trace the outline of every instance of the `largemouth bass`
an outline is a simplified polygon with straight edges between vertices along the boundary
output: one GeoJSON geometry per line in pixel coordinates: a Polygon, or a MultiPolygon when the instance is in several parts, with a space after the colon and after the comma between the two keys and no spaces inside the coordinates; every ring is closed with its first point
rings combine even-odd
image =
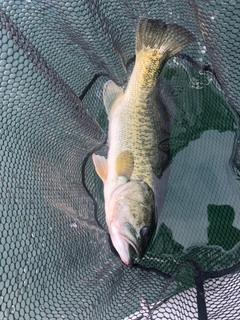
{"type": "Polygon", "coordinates": [[[127,265],[131,265],[133,261],[130,248],[134,249],[140,259],[145,251],[154,232],[157,221],[156,205],[157,183],[169,163],[169,131],[167,110],[162,104],[158,97],[157,83],[162,69],[167,60],[179,52],[194,40],[192,33],[183,27],[175,24],[166,24],[159,20],[142,19],[139,23],[136,33],[136,61],[125,92],[110,80],[104,85],[103,98],[109,121],[108,141],[109,149],[107,158],[94,154],[93,159],[96,171],[104,183],[104,194],[106,221],[112,242],[122,261],[127,265]]]}

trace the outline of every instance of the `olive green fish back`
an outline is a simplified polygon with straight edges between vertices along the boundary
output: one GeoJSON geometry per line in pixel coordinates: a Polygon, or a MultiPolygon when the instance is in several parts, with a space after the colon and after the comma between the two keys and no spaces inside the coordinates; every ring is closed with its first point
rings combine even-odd
{"type": "Polygon", "coordinates": [[[238,132],[240,98],[239,42],[240,6],[237,0],[132,1],[68,0],[57,1],[41,0],[0,0],[0,75],[1,79],[0,92],[0,235],[0,320],[83,319],[238,319],[240,312],[239,302],[240,264],[240,199],[239,195],[240,151],[238,132]],[[103,103],[102,92],[104,83],[110,79],[125,88],[134,63],[136,26],[140,18],[162,19],[167,23],[177,23],[191,31],[197,40],[166,64],[160,76],[168,89],[161,92],[161,100],[171,108],[173,103],[177,107],[169,144],[160,147],[171,151],[171,169],[168,187],[157,234],[142,260],[136,260],[133,268],[123,265],[110,243],[105,222],[102,183],[95,172],[91,156],[93,152],[106,156],[108,120],[103,103]]]}

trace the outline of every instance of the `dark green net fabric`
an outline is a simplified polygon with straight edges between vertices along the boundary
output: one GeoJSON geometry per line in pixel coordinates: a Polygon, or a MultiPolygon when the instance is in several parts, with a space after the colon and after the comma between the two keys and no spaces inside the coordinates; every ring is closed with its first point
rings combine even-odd
{"type": "Polygon", "coordinates": [[[0,319],[18,320],[77,319],[182,319],[240,319],[239,293],[240,283],[240,199],[239,195],[240,149],[238,139],[239,90],[240,5],[238,0],[142,1],[90,0],[74,1],[40,0],[10,1],[0,0],[1,33],[0,38],[0,102],[0,216],[0,319]],[[168,102],[177,104],[177,113],[172,132],[171,143],[172,162],[167,193],[157,235],[142,260],[135,259],[135,265],[131,268],[125,266],[112,248],[105,223],[102,184],[94,170],[91,158],[93,152],[107,155],[106,138],[108,122],[102,100],[102,85],[110,78],[119,85],[126,85],[134,63],[135,29],[140,17],[157,18],[183,25],[195,34],[197,40],[179,55],[168,62],[160,76],[171,85],[172,98],[168,102]]]}

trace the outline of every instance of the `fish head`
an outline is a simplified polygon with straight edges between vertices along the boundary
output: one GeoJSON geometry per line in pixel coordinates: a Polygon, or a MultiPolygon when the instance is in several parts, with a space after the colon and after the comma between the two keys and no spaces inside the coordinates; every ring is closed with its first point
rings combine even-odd
{"type": "Polygon", "coordinates": [[[106,217],[111,240],[121,259],[126,265],[132,265],[133,261],[131,254],[131,250],[134,250],[139,258],[141,258],[145,252],[155,228],[154,198],[154,194],[151,188],[144,181],[130,180],[130,181],[118,187],[113,194],[110,200],[106,217]]]}

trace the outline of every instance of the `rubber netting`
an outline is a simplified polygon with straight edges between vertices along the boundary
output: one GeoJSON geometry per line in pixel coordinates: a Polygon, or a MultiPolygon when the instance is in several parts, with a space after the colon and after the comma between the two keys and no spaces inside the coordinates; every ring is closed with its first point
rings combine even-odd
{"type": "Polygon", "coordinates": [[[0,0],[1,37],[0,86],[1,111],[0,130],[0,235],[0,319],[59,319],[230,319],[240,319],[240,219],[239,176],[240,150],[238,138],[239,90],[240,5],[238,0],[154,0],[149,1],[115,0],[20,0],[0,0]],[[96,176],[91,158],[93,152],[107,155],[106,138],[108,122],[102,100],[102,85],[110,78],[119,85],[126,85],[134,63],[135,31],[140,17],[156,18],[183,25],[194,33],[197,40],[180,54],[169,61],[160,75],[171,87],[172,96],[167,101],[177,105],[177,113],[172,131],[171,144],[172,160],[167,192],[157,235],[142,260],[136,260],[132,268],[124,266],[110,244],[105,221],[101,180],[96,176]]]}

